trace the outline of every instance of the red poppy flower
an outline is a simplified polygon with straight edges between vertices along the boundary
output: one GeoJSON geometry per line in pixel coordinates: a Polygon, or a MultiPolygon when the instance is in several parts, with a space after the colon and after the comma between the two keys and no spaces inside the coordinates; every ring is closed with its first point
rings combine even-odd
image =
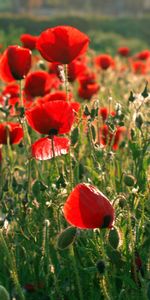
{"type": "Polygon", "coordinates": [[[48,93],[49,93],[51,89],[55,87],[59,87],[60,83],[60,82],[57,77],[53,74],[48,74],[47,72],[43,71],[36,71],[31,73],[26,77],[26,78],[24,90],[26,96],[32,97],[43,96],[48,93]]]}
{"type": "Polygon", "coordinates": [[[53,28],[52,28],[45,30],[47,31],[42,32],[37,42],[37,48],[40,52],[44,59],[45,59],[50,62],[55,62],[61,64],[66,64],[70,63],[76,58],[82,54],[86,52],[89,43],[89,39],[87,35],[81,32],[77,29],[73,27],[69,26],[58,26],[53,28]]]}
{"type": "Polygon", "coordinates": [[[99,84],[96,83],[96,77],[95,73],[94,73],[89,70],[87,70],[87,72],[83,74],[78,78],[80,85],[78,89],[78,95],[83,99],[91,100],[89,99],[91,99],[93,95],[97,93],[100,87],[99,84]]]}
{"type": "MultiPolygon", "coordinates": [[[[109,115],[109,113],[108,108],[104,107],[103,107],[99,109],[99,113],[101,116],[103,120],[104,123],[107,119],[109,115]]],[[[113,111],[111,112],[110,113],[111,116],[115,116],[115,112],[113,111]]]]}
{"type": "Polygon", "coordinates": [[[38,160],[47,160],[53,158],[55,154],[55,157],[60,156],[63,154],[67,154],[69,150],[70,142],[68,138],[66,138],[54,136],[53,138],[54,154],[53,151],[52,146],[52,142],[51,138],[48,137],[42,138],[38,140],[33,144],[32,145],[32,157],[33,157],[38,160]]]}
{"type": "Polygon", "coordinates": [[[87,72],[83,73],[85,74],[80,75],[80,77],[78,79],[81,86],[86,88],[87,85],[95,84],[96,80],[96,74],[92,72],[88,69],[87,72]]]}
{"type": "Polygon", "coordinates": [[[141,52],[136,55],[136,58],[140,60],[148,60],[146,59],[150,58],[150,51],[146,49],[146,50],[141,51],[141,52]]]}
{"type": "Polygon", "coordinates": [[[80,98],[90,100],[94,94],[96,94],[99,90],[100,87],[99,84],[95,83],[91,84],[89,84],[85,87],[81,86],[80,88],[79,86],[78,93],[78,94],[80,98]]]}
{"type": "Polygon", "coordinates": [[[65,91],[58,91],[48,94],[42,98],[37,100],[39,101],[38,102],[40,103],[44,103],[50,101],[55,101],[60,100],[65,101],[69,100],[69,102],[72,98],[74,96],[70,93],[69,92],[68,98],[67,100],[67,95],[65,91]]]}
{"type": "Polygon", "coordinates": [[[79,111],[81,106],[79,102],[71,102],[70,104],[72,108],[75,113],[79,113],[77,112],[79,111]]]}
{"type": "Polygon", "coordinates": [[[2,92],[3,95],[5,96],[9,95],[10,99],[12,97],[19,97],[20,92],[20,88],[18,84],[14,83],[11,83],[7,85],[2,92]]]}
{"type": "Polygon", "coordinates": [[[19,97],[20,89],[18,84],[10,83],[12,84],[9,84],[4,88],[0,97],[0,104],[4,106],[6,102],[7,99],[8,103],[7,101],[8,105],[12,105],[12,103],[14,99],[14,98],[18,98],[18,103],[19,101],[19,97]]]}
{"type": "Polygon", "coordinates": [[[106,70],[110,67],[113,67],[114,66],[114,62],[111,56],[107,54],[101,54],[95,58],[95,62],[97,66],[104,70],[106,70]]]}
{"type": "Polygon", "coordinates": [[[110,131],[109,127],[105,124],[100,128],[100,143],[105,146],[108,145],[110,146],[112,143],[112,148],[114,151],[117,150],[122,139],[126,130],[124,126],[118,127],[117,127],[115,132],[114,133],[110,131]]]}
{"type": "Polygon", "coordinates": [[[81,74],[86,73],[84,72],[88,69],[87,68],[86,64],[81,61],[77,59],[72,62],[73,63],[68,64],[68,79],[70,82],[74,82],[80,75],[81,77],[81,74]]]}
{"type": "Polygon", "coordinates": [[[31,51],[25,48],[20,47],[20,46],[13,45],[8,47],[3,54],[0,60],[0,75],[1,79],[7,82],[10,82],[15,80],[19,80],[24,79],[30,69],[31,65],[31,51]]]}
{"type": "Polygon", "coordinates": [[[122,47],[118,48],[118,54],[119,54],[124,57],[125,57],[129,56],[130,52],[130,49],[127,47],[122,47]]]}
{"type": "Polygon", "coordinates": [[[20,37],[20,41],[22,42],[22,46],[25,48],[27,48],[31,50],[34,50],[36,48],[36,44],[38,37],[36,36],[34,36],[30,34],[22,34],[20,37]]]}
{"type": "Polygon", "coordinates": [[[7,138],[9,133],[9,140],[10,144],[19,144],[23,137],[23,131],[21,125],[18,123],[5,122],[5,123],[0,124],[0,144],[7,144],[7,138]]]}
{"type": "Polygon", "coordinates": [[[142,75],[146,74],[146,64],[142,61],[138,60],[140,61],[133,61],[132,64],[132,68],[134,73],[137,74],[142,74],[142,75]]]}
{"type": "Polygon", "coordinates": [[[73,123],[74,119],[74,114],[73,110],[71,106],[68,102],[62,101],[52,101],[41,104],[35,106],[30,110],[26,111],[26,118],[30,126],[36,131],[42,134],[54,135],[59,134],[64,134],[69,132],[73,123]]]}
{"type": "Polygon", "coordinates": [[[59,78],[60,73],[59,66],[61,66],[61,67],[63,66],[58,63],[53,62],[49,62],[48,65],[48,72],[51,74],[56,74],[58,77],[59,78]]]}
{"type": "Polygon", "coordinates": [[[101,108],[99,109],[99,113],[101,116],[103,120],[104,123],[108,117],[108,113],[109,115],[108,110],[106,107],[101,108]]]}
{"type": "Polygon", "coordinates": [[[113,224],[114,218],[114,210],[111,204],[105,195],[104,195],[95,187],[91,185],[85,183],[81,183],[76,186],[70,194],[64,206],[64,215],[66,220],[72,225],[81,228],[85,229],[100,228],[111,228],[113,224]]]}

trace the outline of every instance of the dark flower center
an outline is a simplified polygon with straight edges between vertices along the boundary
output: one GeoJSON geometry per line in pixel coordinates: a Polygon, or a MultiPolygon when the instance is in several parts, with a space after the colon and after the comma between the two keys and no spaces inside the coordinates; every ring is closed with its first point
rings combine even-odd
{"type": "Polygon", "coordinates": [[[109,225],[111,221],[111,219],[112,219],[110,215],[106,215],[103,220],[103,224],[102,224],[101,228],[105,228],[109,227],[109,225]]]}
{"type": "Polygon", "coordinates": [[[49,136],[57,135],[58,133],[58,129],[52,128],[51,128],[49,132],[49,136]]]}

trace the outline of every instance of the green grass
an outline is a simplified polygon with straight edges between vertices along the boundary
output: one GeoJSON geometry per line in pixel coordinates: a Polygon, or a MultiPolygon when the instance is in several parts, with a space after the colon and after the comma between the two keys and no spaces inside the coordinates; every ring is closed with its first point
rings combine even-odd
{"type": "Polygon", "coordinates": [[[6,45],[19,42],[18,35],[23,32],[27,32],[32,34],[37,35],[46,28],[62,24],[67,24],[76,27],[89,35],[91,39],[91,48],[92,48],[98,51],[108,51],[112,53],[115,53],[117,47],[123,45],[128,45],[135,52],[138,48],[139,50],[150,47],[150,19],[149,17],[137,18],[138,19],[132,18],[100,17],[91,15],[91,16],[82,15],[80,16],[70,15],[72,16],[61,16],[37,18],[24,16],[0,15],[0,33],[1,41],[6,45]]]}
{"type": "MultiPolygon", "coordinates": [[[[150,261],[149,257],[150,241],[150,217],[149,195],[147,177],[150,161],[148,151],[149,147],[148,134],[148,97],[141,104],[137,101],[145,86],[145,81],[148,77],[133,74],[127,64],[127,70],[123,74],[117,70],[108,70],[105,74],[97,71],[97,80],[100,85],[100,90],[96,96],[96,100],[86,101],[79,99],[77,91],[77,82],[71,85],[75,100],[81,102],[81,111],[78,116],[70,134],[71,144],[70,154],[64,155],[45,161],[30,160],[31,156],[30,147],[27,143],[27,138],[19,145],[2,145],[3,160],[0,167],[0,285],[4,285],[15,300],[149,300],[148,289],[150,289],[150,261]],[[62,251],[59,247],[62,241],[62,232],[69,226],[64,217],[62,208],[73,187],[82,182],[90,183],[95,186],[108,197],[115,210],[115,232],[107,229],[85,230],[78,230],[73,244],[62,251]],[[127,132],[118,150],[114,152],[109,144],[102,148],[98,143],[98,131],[104,122],[97,114],[97,105],[113,110],[119,101],[122,113],[114,117],[110,116],[107,121],[112,130],[118,124],[126,126],[127,132]],[[82,115],[86,104],[90,113],[87,126],[82,115]],[[138,94],[134,103],[129,103],[128,98],[131,90],[138,94]],[[100,259],[105,265],[105,270],[102,275],[97,268],[97,263],[100,259]],[[135,268],[136,253],[138,253],[142,261],[142,268],[135,268]],[[36,290],[27,292],[24,288],[28,284],[33,284],[36,290]],[[143,123],[135,122],[135,116],[139,112],[143,123]],[[130,179],[134,179],[131,186],[125,179],[126,175],[130,175],[130,179]],[[8,228],[4,222],[4,219],[8,219],[8,228]],[[110,232],[116,235],[110,238],[110,232]]],[[[91,35],[91,46],[97,51],[107,51],[115,54],[118,45],[125,44],[131,47],[136,52],[149,46],[149,18],[135,20],[128,18],[123,19],[90,17],[66,17],[37,19],[24,17],[0,16],[0,37],[5,46],[19,42],[19,35],[23,32],[29,32],[33,34],[39,34],[43,29],[60,24],[70,24],[91,35]]],[[[24,123],[23,115],[13,117],[5,115],[3,106],[0,113],[1,122],[11,121],[24,123]]],[[[27,125],[27,130],[33,143],[41,136],[27,125]]],[[[118,58],[120,64],[124,65],[126,61],[118,58]]],[[[3,89],[3,84],[1,80],[1,89],[3,89]]],[[[8,113],[8,104],[6,108],[8,113]]]]}

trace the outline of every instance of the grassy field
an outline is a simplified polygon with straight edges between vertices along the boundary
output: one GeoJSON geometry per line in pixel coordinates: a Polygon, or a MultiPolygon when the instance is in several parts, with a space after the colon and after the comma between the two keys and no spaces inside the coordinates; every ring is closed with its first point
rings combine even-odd
{"type": "MultiPolygon", "coordinates": [[[[19,51],[31,53],[26,49],[17,49],[14,58],[10,59],[0,60],[0,72],[1,76],[0,87],[0,189],[0,300],[143,300],[150,300],[150,213],[148,181],[150,160],[149,155],[149,104],[150,96],[148,83],[150,78],[150,57],[140,61],[141,68],[137,70],[135,64],[138,60],[132,55],[150,46],[149,17],[134,20],[129,18],[102,18],[90,16],[76,16],[38,19],[21,16],[0,15],[0,42],[5,46],[18,43],[20,34],[26,32],[37,35],[48,27],[63,24],[68,24],[76,27],[89,35],[91,40],[91,49],[82,59],[74,61],[77,65],[82,64],[82,72],[76,75],[73,81],[68,82],[69,68],[65,65],[55,69],[56,74],[49,74],[53,69],[37,50],[32,53],[34,59],[26,61],[29,73],[22,76],[22,66],[17,56],[19,51]],[[108,57],[109,65],[107,69],[101,64],[96,63],[97,52],[108,52],[116,55],[117,47],[124,45],[129,46],[132,52],[129,58],[120,56],[108,57]],[[47,87],[39,81],[30,86],[30,96],[25,88],[30,75],[42,70],[52,84],[47,87]],[[69,196],[79,184],[81,189],[79,195],[72,197],[73,201],[79,200],[78,208],[71,206],[70,214],[77,223],[66,218],[64,206],[69,196]],[[70,146],[68,150],[62,148],[62,153],[55,143],[55,138],[67,139],[70,146]],[[62,91],[66,101],[48,101],[46,97],[62,91]],[[36,140],[40,141],[46,139],[47,146],[35,146],[36,140]],[[38,151],[38,159],[33,150],[33,144],[38,151]],[[18,123],[14,131],[11,123],[18,123]],[[39,112],[32,115],[32,109],[39,112]],[[17,133],[18,127],[22,135],[17,133]],[[88,98],[87,92],[92,93],[88,98]],[[32,95],[33,89],[37,93],[32,95]],[[91,190],[84,190],[85,186],[91,190]],[[5,82],[12,79],[11,83],[5,82]],[[97,218],[99,223],[95,225],[97,218]],[[110,221],[114,221],[113,227],[110,221]]],[[[58,57],[61,52],[60,41],[56,50],[58,57]]],[[[61,38],[61,47],[66,47],[66,38],[64,46],[61,38]]]]}
{"type": "Polygon", "coordinates": [[[27,32],[38,36],[40,32],[46,28],[58,25],[66,24],[71,25],[76,27],[82,31],[87,33],[91,39],[91,47],[97,51],[107,51],[111,53],[115,53],[118,46],[125,45],[130,46],[134,53],[138,47],[139,50],[150,47],[150,20],[149,16],[142,18],[122,18],[110,17],[86,16],[65,16],[38,18],[24,16],[0,15],[0,38],[1,42],[5,45],[11,44],[19,42],[18,38],[20,33],[27,32]]]}

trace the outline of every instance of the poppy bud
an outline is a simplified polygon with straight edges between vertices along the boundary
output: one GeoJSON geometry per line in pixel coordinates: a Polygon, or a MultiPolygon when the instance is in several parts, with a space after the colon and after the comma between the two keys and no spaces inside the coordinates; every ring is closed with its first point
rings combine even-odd
{"type": "Polygon", "coordinates": [[[106,268],[105,263],[103,260],[99,260],[96,265],[97,269],[99,273],[99,274],[103,275],[105,271],[105,266],[106,268]]]}
{"type": "Polygon", "coordinates": [[[9,294],[8,293],[6,289],[5,290],[5,286],[4,288],[1,284],[0,287],[0,299],[3,300],[10,300],[9,294]]]}
{"type": "Polygon", "coordinates": [[[69,247],[74,241],[76,236],[77,231],[78,230],[74,227],[71,226],[67,228],[61,233],[60,234],[58,238],[57,245],[57,247],[61,250],[63,250],[69,247]]]}
{"type": "Polygon", "coordinates": [[[134,102],[136,98],[132,91],[130,91],[130,95],[128,99],[130,103],[131,102],[134,102]]]}
{"type": "Polygon", "coordinates": [[[148,83],[147,81],[144,89],[142,93],[140,94],[145,98],[147,98],[149,96],[148,89],[148,83]]]}
{"type": "Polygon", "coordinates": [[[119,235],[117,229],[114,227],[113,229],[109,231],[108,239],[111,246],[115,249],[117,249],[117,248],[119,244],[119,235]]]}
{"type": "Polygon", "coordinates": [[[131,187],[135,185],[136,180],[134,176],[126,174],[125,176],[124,174],[124,182],[127,186],[131,187]]]}
{"type": "Polygon", "coordinates": [[[136,117],[135,122],[137,128],[141,129],[141,127],[143,123],[143,117],[141,113],[138,113],[136,117]]]}
{"type": "Polygon", "coordinates": [[[84,109],[84,114],[85,116],[89,116],[90,114],[90,112],[88,106],[86,105],[84,109]]]}

